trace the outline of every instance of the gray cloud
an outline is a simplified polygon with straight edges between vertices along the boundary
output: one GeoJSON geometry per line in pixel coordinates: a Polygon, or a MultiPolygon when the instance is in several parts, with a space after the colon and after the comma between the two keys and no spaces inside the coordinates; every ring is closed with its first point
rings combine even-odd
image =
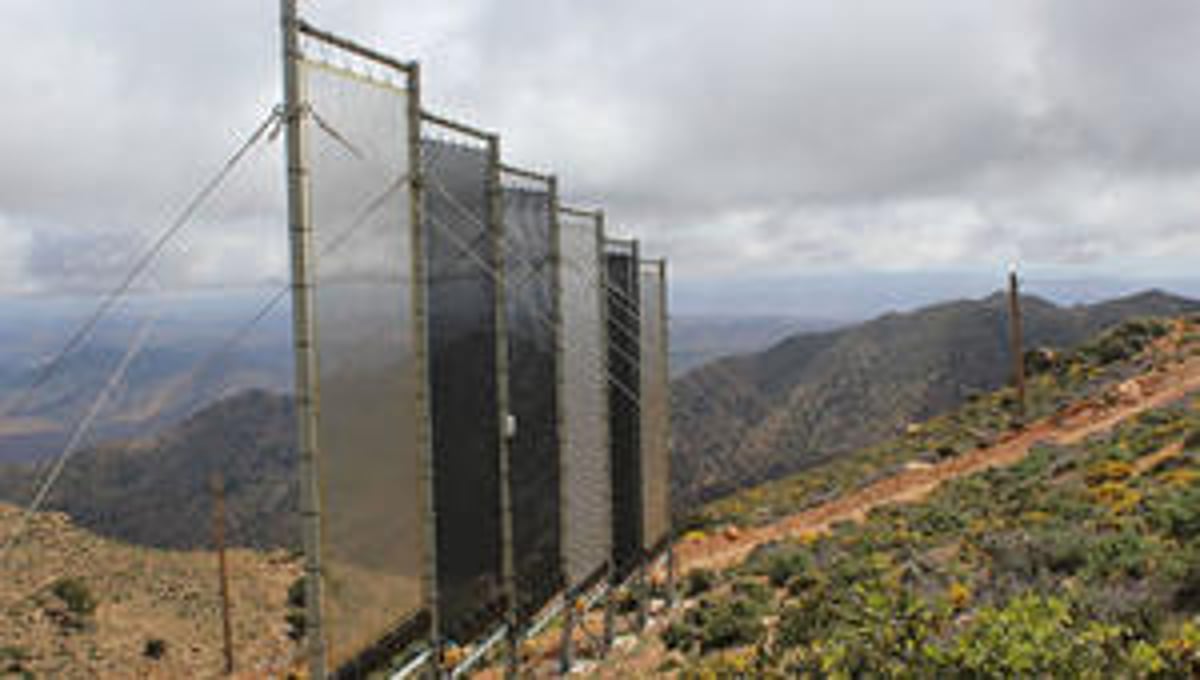
{"type": "MultiPolygon", "coordinates": [[[[1120,269],[1137,260],[1184,271],[1186,253],[1200,247],[1195,217],[1200,187],[1200,86],[1190,65],[1200,62],[1200,7],[1190,0],[1077,0],[949,3],[941,0],[723,3],[693,0],[578,2],[416,0],[404,3],[303,0],[301,7],[315,21],[424,63],[429,107],[504,132],[505,154],[516,163],[558,171],[572,201],[604,205],[622,230],[645,236],[649,249],[673,257],[675,274],[686,279],[810,271],[990,268],[1016,258],[1035,265],[1120,269]]],[[[0,7],[0,39],[14,58],[0,64],[0,100],[6,103],[0,135],[0,288],[50,290],[95,285],[121,268],[133,247],[160,226],[266,111],[278,95],[276,4],[264,1],[72,3],[61,0],[11,0],[0,7]]],[[[247,281],[285,273],[277,146],[257,156],[152,277],[162,287],[247,281]]]]}

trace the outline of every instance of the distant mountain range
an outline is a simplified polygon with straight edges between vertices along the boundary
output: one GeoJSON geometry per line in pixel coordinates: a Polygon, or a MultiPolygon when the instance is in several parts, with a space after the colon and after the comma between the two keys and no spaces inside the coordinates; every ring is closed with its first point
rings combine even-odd
{"type": "Polygon", "coordinates": [[[0,463],[41,459],[61,452],[73,429],[100,392],[146,318],[153,318],[146,344],[131,365],[125,379],[93,427],[90,441],[143,436],[180,422],[199,409],[226,396],[256,388],[285,392],[291,388],[292,359],[288,349],[290,327],[287,306],[280,306],[232,345],[229,341],[270,295],[260,292],[182,298],[136,298],[118,305],[76,350],[68,354],[43,384],[29,392],[28,387],[40,379],[54,356],[95,307],[96,300],[66,300],[6,299],[0,306],[0,463]]]}
{"type": "MultiPolygon", "coordinates": [[[[718,360],[691,371],[673,383],[673,478],[676,507],[687,507],[743,487],[797,471],[833,455],[884,439],[908,424],[957,406],[974,393],[994,390],[1010,379],[1007,298],[998,292],[983,299],[948,302],[907,313],[894,313],[841,329],[793,336],[761,352],[718,360]]],[[[1200,310],[1200,302],[1152,291],[1097,304],[1062,307],[1036,297],[1022,297],[1026,346],[1070,347],[1125,319],[1148,316],[1172,316],[1200,310]]]]}
{"type": "MultiPolygon", "coordinates": [[[[708,362],[674,381],[672,399],[674,424],[673,483],[676,507],[685,507],[767,479],[791,473],[833,456],[884,439],[911,423],[959,405],[970,395],[1003,386],[1009,372],[1006,302],[1001,294],[980,299],[956,301],[830,330],[795,334],[762,351],[708,362]]],[[[69,513],[77,523],[98,533],[148,545],[191,548],[208,541],[210,502],[208,478],[214,470],[225,474],[235,544],[295,546],[296,506],[294,424],[289,397],[263,390],[249,390],[200,408],[157,436],[92,446],[74,456],[46,506],[69,513]]],[[[1200,311],[1200,303],[1155,291],[1089,306],[1061,307],[1035,297],[1023,298],[1027,346],[1067,347],[1080,343],[1105,328],[1134,317],[1171,316],[1200,311]]],[[[27,502],[37,473],[28,465],[0,465],[0,501],[27,502]]]]}
{"type": "MultiPolygon", "coordinates": [[[[69,462],[47,499],[44,508],[68,513],[76,524],[103,535],[142,545],[169,548],[196,548],[210,546],[213,496],[210,485],[213,473],[219,472],[224,480],[230,544],[256,547],[299,547],[295,428],[291,398],[259,390],[250,390],[213,404],[156,437],[106,443],[79,452],[69,462]]],[[[29,465],[10,464],[0,467],[0,500],[25,506],[45,470],[29,465]]]]}
{"type": "Polygon", "coordinates": [[[847,323],[839,320],[785,316],[686,315],[674,315],[670,322],[670,357],[672,375],[680,375],[695,367],[721,357],[756,352],[794,334],[828,330],[847,323]]]}

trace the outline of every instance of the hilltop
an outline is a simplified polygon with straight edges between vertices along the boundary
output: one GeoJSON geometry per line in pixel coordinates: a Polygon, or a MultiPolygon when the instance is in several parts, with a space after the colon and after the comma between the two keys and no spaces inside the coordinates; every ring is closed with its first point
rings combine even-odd
{"type": "MultiPolygon", "coordinates": [[[[673,500],[679,511],[766,480],[775,479],[900,433],[908,424],[940,414],[1004,385],[1010,374],[1006,298],[998,293],[982,299],[953,301],[902,314],[895,312],[867,322],[829,331],[794,335],[762,352],[718,360],[687,373],[673,383],[673,500]]],[[[1022,297],[1026,347],[1071,348],[1113,325],[1132,318],[1174,316],[1200,310],[1198,302],[1156,291],[1147,292],[1098,304],[1062,307],[1033,296],[1022,297]]]]}

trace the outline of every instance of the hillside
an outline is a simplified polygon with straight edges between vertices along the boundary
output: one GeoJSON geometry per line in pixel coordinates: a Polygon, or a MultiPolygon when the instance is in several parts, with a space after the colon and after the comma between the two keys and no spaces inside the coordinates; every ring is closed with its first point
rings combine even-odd
{"type": "Polygon", "coordinates": [[[608,661],[597,675],[614,678],[633,672],[684,677],[1196,677],[1200,670],[1200,335],[1194,320],[1170,325],[1130,323],[1094,339],[1079,350],[1033,368],[1039,393],[1057,384],[1063,404],[989,444],[955,450],[949,443],[1006,419],[1007,391],[982,396],[964,408],[914,427],[901,436],[791,478],[740,493],[709,508],[679,550],[685,600],[672,616],[655,621],[654,634],[608,661]],[[1072,376],[1098,376],[1105,367],[1133,376],[1122,380],[1075,380],[1072,376]],[[820,489],[840,486],[843,490],[829,498],[820,489]]]}
{"type": "MultiPolygon", "coordinates": [[[[182,549],[208,545],[211,510],[210,476],[219,470],[225,478],[231,544],[261,547],[298,545],[297,515],[298,489],[295,473],[294,416],[289,398],[254,389],[220,401],[156,437],[146,440],[110,442],[78,453],[65,468],[44,507],[66,513],[77,524],[99,534],[142,545],[182,549]]],[[[31,496],[35,471],[30,466],[0,466],[0,500],[23,505],[31,496]]]]}
{"type": "MultiPolygon", "coordinates": [[[[903,314],[890,314],[865,323],[831,331],[797,335],[756,354],[727,358],[702,366],[677,379],[673,385],[674,468],[675,506],[682,510],[737,489],[794,472],[837,455],[882,440],[903,430],[907,424],[939,414],[1006,383],[1010,371],[1006,299],[999,293],[982,299],[950,302],[903,314]]],[[[1036,297],[1023,297],[1026,347],[1068,348],[1123,320],[1136,317],[1173,316],[1200,309],[1200,303],[1153,291],[1090,306],[1060,307],[1036,297]]]]}
{"type": "MultiPolygon", "coordinates": [[[[11,553],[0,564],[0,678],[89,678],[102,677],[183,678],[222,677],[222,631],[216,557],[212,552],[158,550],[118,543],[83,530],[59,513],[37,514],[11,553]]],[[[282,677],[295,665],[297,646],[289,637],[288,592],[301,573],[299,561],[285,551],[260,552],[242,549],[229,552],[233,631],[239,678],[282,677]]],[[[0,503],[0,536],[7,536],[21,514],[16,508],[0,503]]]]}

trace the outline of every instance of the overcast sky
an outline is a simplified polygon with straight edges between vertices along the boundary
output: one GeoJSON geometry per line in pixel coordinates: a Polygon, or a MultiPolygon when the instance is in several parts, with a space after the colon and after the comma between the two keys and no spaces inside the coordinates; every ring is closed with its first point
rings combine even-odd
{"type": "MultiPolygon", "coordinates": [[[[619,230],[644,238],[646,251],[671,257],[676,277],[696,291],[744,281],[861,272],[1001,272],[1008,261],[1063,276],[1190,275],[1200,247],[1200,4],[1192,0],[756,0],[752,2],[608,0],[302,0],[302,11],[317,23],[424,64],[428,107],[501,132],[508,160],[560,174],[567,197],[579,204],[604,206],[619,230]]],[[[0,17],[0,292],[93,290],[111,281],[279,98],[277,4],[272,0],[208,0],[204,2],[3,0],[0,17]]],[[[155,285],[175,287],[281,279],[287,271],[277,143],[255,155],[153,273],[155,285]]]]}

